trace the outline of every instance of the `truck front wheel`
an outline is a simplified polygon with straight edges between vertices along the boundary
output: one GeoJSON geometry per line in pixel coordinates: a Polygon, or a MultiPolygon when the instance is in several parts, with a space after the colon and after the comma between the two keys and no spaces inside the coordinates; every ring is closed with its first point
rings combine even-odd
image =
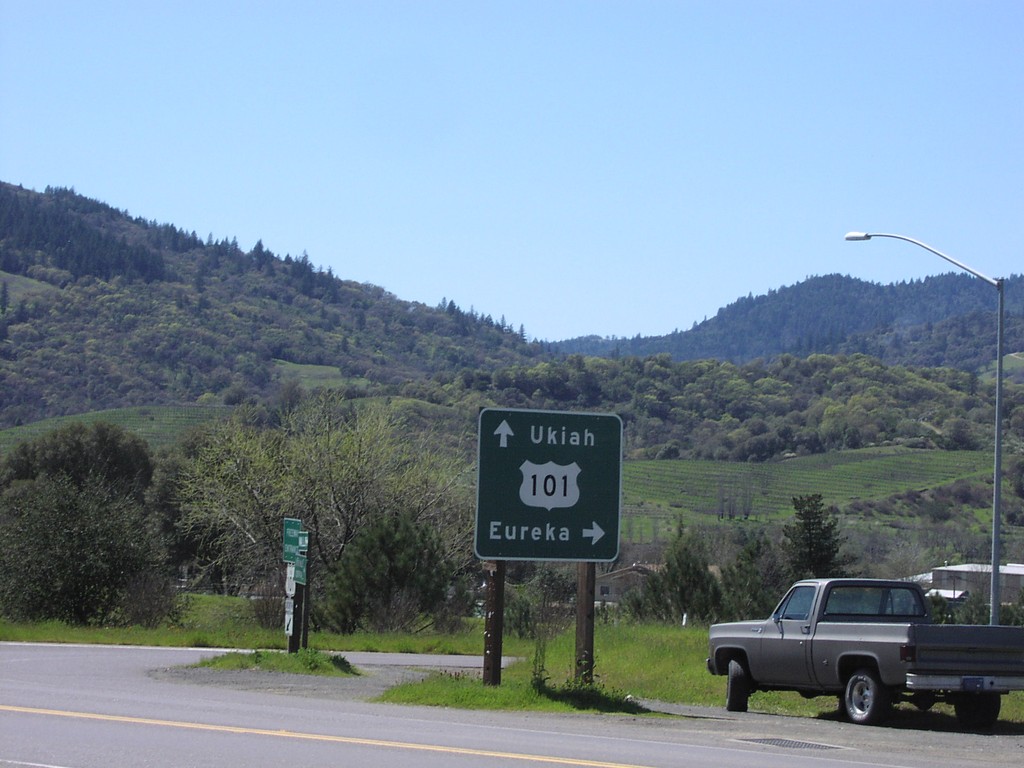
{"type": "Polygon", "coordinates": [[[869,668],[863,668],[856,671],[849,679],[846,686],[843,701],[844,708],[850,721],[856,724],[870,725],[882,722],[890,714],[892,703],[891,693],[882,683],[876,671],[869,668]]]}
{"type": "Polygon", "coordinates": [[[726,710],[732,712],[746,712],[748,708],[748,701],[751,690],[751,681],[748,673],[741,663],[736,660],[729,661],[726,694],[726,710]]]}

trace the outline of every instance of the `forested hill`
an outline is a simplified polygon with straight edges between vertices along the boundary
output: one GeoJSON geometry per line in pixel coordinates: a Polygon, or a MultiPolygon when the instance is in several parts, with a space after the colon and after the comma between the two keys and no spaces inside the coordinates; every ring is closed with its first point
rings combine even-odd
{"type": "MultiPolygon", "coordinates": [[[[313,266],[306,255],[279,257],[258,243],[247,253],[232,242],[141,219],[61,188],[39,193],[0,183],[0,429],[56,416],[134,406],[255,403],[272,409],[290,396],[288,372],[296,363],[329,366],[347,396],[396,396],[452,414],[466,435],[480,406],[616,412],[624,418],[628,455],[762,461],[794,452],[811,453],[884,442],[963,447],[982,445],[991,426],[991,386],[975,373],[993,360],[992,289],[952,276],[895,286],[877,286],[834,275],[738,301],[693,330],[660,339],[678,346],[655,355],[657,340],[619,340],[591,350],[615,359],[554,352],[552,344],[527,341],[525,330],[441,300],[436,308],[404,301],[375,286],[348,281],[313,266]],[[887,366],[860,350],[896,363],[915,362],[921,370],[887,366]],[[967,373],[937,367],[955,364],[967,373]],[[868,320],[883,318],[881,330],[868,320]],[[737,365],[730,360],[763,359],[737,365]]],[[[1004,411],[1013,436],[1024,430],[1024,421],[1012,418],[1022,393],[1010,386],[1004,411]]],[[[1007,350],[1021,349],[1019,315],[1009,321],[1007,350]]],[[[1007,288],[1008,307],[1020,312],[1016,279],[1007,288]]]]}
{"type": "Polygon", "coordinates": [[[234,241],[205,239],[174,226],[143,220],[65,189],[49,189],[40,194],[0,182],[0,428],[50,417],[125,406],[268,399],[276,392],[275,361],[338,366],[355,387],[397,386],[439,375],[531,361],[543,356],[542,346],[524,341],[525,331],[443,302],[437,308],[403,301],[376,286],[347,281],[313,267],[307,255],[278,257],[260,244],[244,253],[234,241]]]}
{"type": "MultiPolygon", "coordinates": [[[[992,287],[966,274],[950,274],[891,285],[880,285],[837,274],[817,277],[755,297],[742,298],[719,311],[717,315],[685,331],[676,331],[666,336],[622,338],[583,337],[556,343],[559,351],[600,356],[669,354],[676,360],[719,359],[737,363],[789,353],[794,355],[867,353],[891,364],[933,367],[945,366],[976,372],[992,364],[995,358],[995,325],[996,293],[992,287]]],[[[1005,280],[1006,350],[1024,350],[1024,278],[1014,276],[1005,280]]]]}

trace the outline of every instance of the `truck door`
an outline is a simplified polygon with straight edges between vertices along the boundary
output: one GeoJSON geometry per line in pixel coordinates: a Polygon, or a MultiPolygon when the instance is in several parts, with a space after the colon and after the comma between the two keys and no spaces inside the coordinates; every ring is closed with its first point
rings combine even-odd
{"type": "Polygon", "coordinates": [[[812,681],[809,668],[811,614],[817,587],[804,585],[794,587],[782,602],[766,625],[762,636],[761,653],[763,667],[758,676],[759,683],[781,683],[792,686],[810,685],[812,681]]]}

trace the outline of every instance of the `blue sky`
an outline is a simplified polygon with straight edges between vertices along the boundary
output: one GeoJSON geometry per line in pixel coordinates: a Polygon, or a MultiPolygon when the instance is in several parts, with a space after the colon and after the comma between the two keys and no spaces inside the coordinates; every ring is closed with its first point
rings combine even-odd
{"type": "Polygon", "coordinates": [[[864,1],[852,2],[442,2],[65,2],[0,0],[0,179],[34,189],[62,185],[142,217],[252,247],[258,239],[279,255],[302,255],[340,277],[380,285],[402,299],[436,305],[444,298],[524,328],[532,338],[656,335],[690,327],[736,299],[833,272],[888,283],[950,271],[945,261],[895,239],[845,243],[849,229],[913,236],[994,278],[1022,272],[1020,232],[1024,189],[1024,2],[864,1]]]}

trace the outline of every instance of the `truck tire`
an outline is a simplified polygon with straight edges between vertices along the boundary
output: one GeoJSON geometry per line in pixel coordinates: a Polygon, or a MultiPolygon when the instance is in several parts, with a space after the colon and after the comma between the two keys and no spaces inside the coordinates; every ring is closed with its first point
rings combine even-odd
{"type": "Polygon", "coordinates": [[[847,682],[843,699],[844,709],[850,721],[855,724],[872,725],[884,721],[891,712],[892,702],[891,692],[882,683],[876,671],[870,668],[863,668],[856,671],[847,682]]]}
{"type": "Polygon", "coordinates": [[[743,665],[738,660],[731,660],[728,666],[726,697],[726,710],[732,712],[746,712],[748,708],[748,701],[752,686],[749,675],[743,665]]]}
{"type": "Polygon", "coordinates": [[[963,728],[971,730],[989,730],[994,726],[998,719],[1001,707],[1001,695],[994,693],[980,693],[976,694],[959,694],[952,700],[956,717],[959,723],[963,728]]]}

